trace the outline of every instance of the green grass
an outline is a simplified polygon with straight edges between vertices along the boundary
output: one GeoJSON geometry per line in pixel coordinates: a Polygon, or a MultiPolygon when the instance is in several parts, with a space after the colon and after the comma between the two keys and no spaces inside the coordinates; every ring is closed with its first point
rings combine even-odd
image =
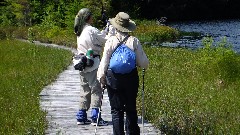
{"type": "Polygon", "coordinates": [[[0,108],[0,134],[7,134],[11,135],[16,134],[44,134],[45,129],[46,125],[45,112],[40,109],[39,95],[43,88],[45,86],[54,80],[57,76],[63,69],[67,67],[71,60],[72,53],[66,50],[56,49],[48,47],[38,46],[28,43],[22,42],[15,40],[0,40],[0,56],[1,60],[0,65],[0,108]]]}
{"type": "MultiPolygon", "coordinates": [[[[144,46],[146,52],[150,61],[150,67],[145,73],[145,105],[146,113],[145,117],[159,129],[167,134],[199,135],[206,134],[240,134],[240,100],[239,102],[240,93],[239,89],[240,83],[240,56],[233,52],[226,41],[220,42],[217,47],[213,46],[212,39],[207,39],[203,41],[205,48],[195,51],[179,48],[171,48],[144,46]]],[[[0,41],[0,54],[1,58],[0,69],[1,73],[0,78],[1,93],[0,98],[1,107],[0,118],[0,134],[43,134],[45,125],[45,113],[40,110],[39,105],[39,94],[43,87],[53,81],[57,74],[70,63],[70,52],[32,45],[7,40],[9,41],[0,41]]],[[[76,47],[76,40],[71,30],[65,30],[54,27],[53,29],[36,26],[29,32],[27,28],[12,28],[0,30],[0,38],[3,39],[19,38],[35,40],[73,47],[76,47]],[[31,34],[31,37],[26,36],[31,34]]],[[[169,27],[163,26],[157,26],[151,22],[137,22],[139,28],[133,34],[139,38],[141,42],[158,42],[175,40],[179,36],[179,32],[169,27]]],[[[139,112],[141,112],[141,92],[139,92],[138,103],[139,112]]]]}
{"type": "MultiPolygon", "coordinates": [[[[177,48],[146,47],[144,48],[150,60],[150,67],[145,73],[145,100],[146,118],[162,131],[168,134],[178,134],[189,135],[194,134],[198,135],[207,134],[240,134],[240,93],[239,89],[240,83],[240,56],[235,53],[228,48],[225,48],[226,44],[222,41],[218,47],[213,47],[211,40],[212,39],[205,41],[205,48],[197,51],[192,51],[185,49],[177,48]]],[[[141,93],[139,92],[138,106],[140,114],[141,104],[141,93]]]]}

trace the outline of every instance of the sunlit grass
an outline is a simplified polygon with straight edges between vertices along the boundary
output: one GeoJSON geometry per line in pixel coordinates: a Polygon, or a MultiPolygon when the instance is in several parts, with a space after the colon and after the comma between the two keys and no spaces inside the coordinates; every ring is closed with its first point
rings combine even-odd
{"type": "MultiPolygon", "coordinates": [[[[205,46],[207,48],[197,51],[192,51],[185,49],[177,48],[147,47],[144,48],[150,60],[150,67],[145,73],[145,100],[146,118],[152,122],[162,131],[168,134],[200,134],[198,135],[207,134],[240,134],[240,100],[239,102],[240,94],[239,88],[240,84],[240,56],[227,49],[225,49],[221,46],[214,48],[205,46]]],[[[139,99],[138,104],[140,110],[141,108],[141,94],[139,91],[139,99]]],[[[139,74],[141,77],[141,72],[139,74]]]]}
{"type": "MultiPolygon", "coordinates": [[[[157,47],[145,46],[144,48],[150,60],[150,67],[145,73],[145,100],[146,118],[162,131],[168,134],[181,134],[185,135],[192,134],[240,134],[240,103],[239,98],[240,94],[239,90],[240,82],[240,57],[228,48],[223,47],[227,44],[223,41],[217,48],[213,48],[211,40],[205,42],[205,48],[198,51],[191,51],[186,49],[157,47]]],[[[56,50],[49,48],[31,46],[13,41],[1,41],[0,51],[1,61],[0,65],[1,77],[0,83],[1,89],[0,101],[1,105],[0,120],[0,134],[5,133],[14,134],[19,133],[42,134],[44,131],[45,121],[44,112],[40,111],[38,95],[42,88],[54,79],[59,72],[70,62],[70,53],[62,50],[56,50]]],[[[158,26],[150,22],[146,22],[142,21],[141,23],[137,22],[138,28],[133,34],[140,39],[141,43],[148,42],[158,42],[175,40],[179,35],[178,31],[166,26],[158,26]]],[[[75,38],[71,30],[63,30],[59,28],[45,29],[37,26],[32,29],[34,40],[59,44],[72,47],[76,47],[76,43],[75,38]]],[[[12,27],[10,32],[0,34],[5,38],[10,39],[14,37],[27,39],[27,29],[23,28],[16,31],[12,27]]],[[[140,113],[141,105],[141,92],[139,92],[138,108],[140,113]]],[[[141,76],[141,70],[139,74],[141,76]]]]}
{"type": "Polygon", "coordinates": [[[0,108],[0,134],[44,134],[46,124],[45,113],[40,109],[39,98],[39,94],[43,88],[45,86],[54,80],[61,71],[70,63],[71,57],[71,52],[64,50],[56,49],[48,47],[38,46],[31,44],[22,42],[15,40],[0,40],[0,56],[1,60],[0,65],[0,108]]]}

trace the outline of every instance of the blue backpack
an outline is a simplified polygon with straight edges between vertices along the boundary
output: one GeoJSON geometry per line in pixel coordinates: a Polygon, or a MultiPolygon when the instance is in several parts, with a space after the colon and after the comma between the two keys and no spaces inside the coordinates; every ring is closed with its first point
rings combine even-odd
{"type": "Polygon", "coordinates": [[[136,68],[136,55],[134,51],[133,51],[123,43],[128,39],[129,35],[123,39],[124,40],[120,42],[112,54],[110,59],[109,68],[110,69],[115,73],[117,73],[124,74],[129,73],[134,69],[136,68]]]}

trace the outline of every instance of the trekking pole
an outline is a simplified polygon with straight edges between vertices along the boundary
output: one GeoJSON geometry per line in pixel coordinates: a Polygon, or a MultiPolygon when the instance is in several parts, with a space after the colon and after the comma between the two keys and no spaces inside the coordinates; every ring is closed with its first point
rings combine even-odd
{"type": "Polygon", "coordinates": [[[101,19],[105,26],[107,24],[108,20],[108,18],[106,14],[104,13],[106,12],[104,8],[104,2],[101,0],[102,7],[101,14],[101,16],[102,14],[101,19]]]}
{"type": "Polygon", "coordinates": [[[142,134],[144,134],[144,78],[145,70],[143,67],[142,74],[142,134]]]}
{"type": "Polygon", "coordinates": [[[97,122],[95,130],[95,135],[96,135],[99,121],[99,119],[101,115],[101,109],[103,97],[105,87],[104,89],[103,87],[102,93],[101,104],[99,108],[98,119],[97,117],[97,122]]]}

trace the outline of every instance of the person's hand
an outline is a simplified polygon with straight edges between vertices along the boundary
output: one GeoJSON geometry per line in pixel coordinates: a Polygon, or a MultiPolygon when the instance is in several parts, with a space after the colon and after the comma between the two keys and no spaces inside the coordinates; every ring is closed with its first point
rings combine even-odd
{"type": "Polygon", "coordinates": [[[107,34],[109,30],[109,28],[110,24],[111,25],[109,21],[108,20],[104,30],[107,34]]]}
{"type": "Polygon", "coordinates": [[[108,20],[106,26],[107,27],[109,27],[111,24],[108,20]]]}
{"type": "Polygon", "coordinates": [[[106,81],[105,77],[104,77],[100,78],[100,80],[101,88],[104,89],[106,88],[106,81]]]}
{"type": "Polygon", "coordinates": [[[106,89],[106,84],[102,84],[101,82],[101,87],[103,90],[106,89]]]}

